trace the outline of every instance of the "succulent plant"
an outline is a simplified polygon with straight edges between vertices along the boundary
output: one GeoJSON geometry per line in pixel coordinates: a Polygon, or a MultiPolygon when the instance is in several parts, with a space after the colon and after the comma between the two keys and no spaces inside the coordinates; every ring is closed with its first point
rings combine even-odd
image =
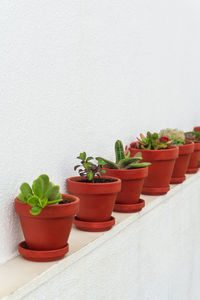
{"type": "Polygon", "coordinates": [[[115,169],[130,169],[143,168],[149,165],[151,165],[151,163],[145,162],[141,163],[140,161],[142,160],[141,152],[135,153],[137,154],[133,157],[130,157],[130,152],[128,151],[124,151],[124,148],[122,142],[119,140],[117,140],[115,144],[115,151],[116,161],[115,163],[111,161],[101,157],[97,157],[98,163],[101,165],[106,165],[110,167],[108,168],[115,169]]]}
{"type": "Polygon", "coordinates": [[[162,149],[166,149],[171,147],[173,141],[168,138],[169,137],[164,136],[160,137],[158,133],[152,133],[148,131],[146,137],[142,134],[140,134],[140,138],[141,139],[137,138],[138,142],[137,143],[137,148],[140,149],[157,150],[162,149]]]}
{"type": "Polygon", "coordinates": [[[30,211],[30,214],[34,215],[38,215],[46,205],[58,204],[59,202],[63,201],[62,196],[60,192],[60,188],[58,185],[54,185],[53,183],[49,181],[49,177],[47,175],[43,174],[42,174],[33,182],[32,187],[27,183],[23,183],[20,187],[21,192],[18,196],[18,200],[28,204],[32,207],[30,211]]]}
{"type": "Polygon", "coordinates": [[[78,172],[81,177],[85,177],[89,182],[94,182],[94,180],[95,176],[96,176],[100,177],[101,173],[103,173],[105,174],[106,172],[103,168],[104,163],[100,164],[98,161],[98,164],[95,164],[90,161],[94,159],[93,157],[87,157],[86,152],[82,152],[77,158],[81,160],[81,164],[80,165],[76,165],[74,168],[75,171],[78,170],[78,172]]]}
{"type": "Polygon", "coordinates": [[[159,136],[162,137],[164,136],[170,138],[168,139],[173,140],[172,144],[175,145],[184,145],[185,143],[185,137],[184,132],[177,129],[172,129],[169,128],[161,130],[159,136]]]}
{"type": "Polygon", "coordinates": [[[189,132],[186,132],[185,134],[185,138],[191,140],[195,142],[200,142],[200,131],[193,131],[189,132]]]}

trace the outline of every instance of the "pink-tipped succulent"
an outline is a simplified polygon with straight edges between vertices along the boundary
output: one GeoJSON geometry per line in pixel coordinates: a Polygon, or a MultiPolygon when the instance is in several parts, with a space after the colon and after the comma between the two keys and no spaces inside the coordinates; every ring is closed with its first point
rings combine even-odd
{"type": "Polygon", "coordinates": [[[142,134],[140,134],[140,138],[137,138],[138,142],[137,143],[137,148],[142,149],[154,150],[165,149],[170,148],[173,142],[173,140],[171,140],[166,136],[164,136],[160,137],[158,133],[150,133],[148,130],[146,137],[142,134]]]}

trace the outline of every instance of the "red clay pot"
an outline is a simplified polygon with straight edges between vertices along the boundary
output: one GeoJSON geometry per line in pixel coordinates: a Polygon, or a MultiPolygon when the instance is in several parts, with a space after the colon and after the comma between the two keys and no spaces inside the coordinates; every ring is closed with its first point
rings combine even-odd
{"type": "Polygon", "coordinates": [[[197,172],[199,167],[200,153],[200,142],[194,142],[194,151],[191,155],[191,157],[189,163],[188,168],[186,172],[188,174],[192,174],[197,172]]]}
{"type": "Polygon", "coordinates": [[[122,184],[121,188],[121,192],[118,193],[114,208],[114,211],[127,213],[140,211],[145,205],[145,204],[144,200],[140,199],[140,196],[142,189],[144,181],[148,174],[148,167],[144,167],[146,168],[136,169],[128,169],[130,170],[122,169],[109,169],[105,168],[106,172],[106,175],[111,176],[113,176],[121,179],[122,184]]]}
{"type": "Polygon", "coordinates": [[[193,154],[194,148],[194,143],[189,141],[186,141],[186,144],[177,146],[179,149],[179,155],[177,159],[176,160],[170,183],[172,184],[176,184],[181,183],[186,179],[185,174],[187,170],[189,163],[192,152],[193,154]]]}
{"type": "MultiPolygon", "coordinates": [[[[117,181],[105,183],[91,183],[81,182],[81,177],[72,177],[67,179],[67,188],[68,192],[79,197],[80,199],[80,204],[79,211],[74,221],[75,226],[81,230],[90,231],[105,231],[110,229],[115,223],[115,219],[111,216],[114,206],[116,200],[117,194],[121,189],[121,179],[111,177],[117,181]]],[[[112,178],[107,176],[106,176],[103,178],[112,178]]]]}
{"type": "Polygon", "coordinates": [[[68,239],[71,229],[74,217],[78,210],[79,200],[77,197],[71,195],[63,194],[63,200],[68,200],[73,201],[65,204],[51,205],[47,205],[42,211],[39,215],[34,216],[30,214],[30,207],[29,205],[18,200],[18,198],[15,199],[15,209],[20,218],[20,220],[23,232],[25,238],[25,242],[19,244],[19,250],[22,255],[27,259],[37,261],[50,261],[59,259],[63,257],[68,250],[68,239]]]}
{"type": "MultiPolygon", "coordinates": [[[[196,126],[196,128],[195,126],[193,130],[196,131],[200,131],[200,126],[196,126]]],[[[200,168],[200,161],[198,164],[198,168],[200,168]]]]}
{"type": "Polygon", "coordinates": [[[171,178],[176,158],[178,157],[178,147],[172,146],[170,149],[156,150],[137,149],[136,147],[137,143],[135,142],[130,145],[130,152],[132,157],[138,152],[142,153],[143,161],[150,162],[151,164],[149,167],[148,177],[144,181],[144,185],[142,190],[142,194],[151,195],[161,195],[165,194],[169,191],[170,187],[169,185],[171,178]]]}

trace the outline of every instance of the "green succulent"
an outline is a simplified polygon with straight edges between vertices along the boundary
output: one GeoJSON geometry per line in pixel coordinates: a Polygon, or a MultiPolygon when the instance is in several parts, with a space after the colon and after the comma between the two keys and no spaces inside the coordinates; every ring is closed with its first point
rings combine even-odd
{"type": "Polygon", "coordinates": [[[20,187],[21,193],[18,195],[18,199],[23,202],[28,204],[32,207],[30,211],[31,215],[38,215],[46,205],[58,204],[61,201],[63,201],[62,196],[60,192],[60,188],[58,185],[54,185],[53,183],[49,181],[49,177],[47,175],[43,174],[42,174],[33,182],[32,187],[27,183],[23,183],[20,187]]]}
{"type": "Polygon", "coordinates": [[[135,153],[137,154],[133,157],[130,157],[130,152],[125,152],[124,149],[122,142],[119,140],[117,140],[115,144],[115,150],[116,162],[113,162],[104,158],[100,157],[98,157],[96,158],[100,166],[101,165],[107,165],[112,169],[132,169],[143,168],[147,166],[151,165],[151,163],[145,162],[140,162],[142,159],[141,152],[135,153]]]}

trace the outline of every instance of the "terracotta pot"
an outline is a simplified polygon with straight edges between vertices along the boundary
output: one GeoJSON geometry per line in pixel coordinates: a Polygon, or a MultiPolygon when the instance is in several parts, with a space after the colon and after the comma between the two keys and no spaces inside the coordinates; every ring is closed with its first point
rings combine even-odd
{"type": "Polygon", "coordinates": [[[47,261],[59,259],[63,257],[68,250],[68,239],[71,229],[73,223],[74,215],[78,212],[79,199],[73,195],[62,194],[63,200],[73,201],[65,204],[52,205],[48,205],[44,208],[40,214],[35,216],[31,215],[29,211],[31,207],[29,205],[18,200],[18,198],[15,199],[15,209],[20,218],[22,228],[25,239],[25,243],[20,243],[19,248],[20,253],[26,258],[30,260],[39,261],[47,261]]]}
{"type": "Polygon", "coordinates": [[[116,181],[111,182],[101,183],[93,183],[81,182],[81,177],[72,177],[67,179],[67,189],[69,193],[78,196],[80,199],[80,204],[79,211],[76,217],[74,222],[77,228],[87,231],[105,231],[110,229],[115,223],[115,219],[111,216],[114,206],[116,200],[117,194],[121,189],[121,179],[105,176],[104,178],[112,179],[116,181]]]}
{"type": "Polygon", "coordinates": [[[194,142],[194,151],[191,155],[191,157],[189,163],[188,168],[186,172],[188,174],[192,174],[197,172],[199,167],[200,153],[200,142],[194,142]]]}
{"type": "Polygon", "coordinates": [[[144,200],[140,199],[140,196],[142,189],[144,181],[148,174],[148,167],[144,167],[146,168],[131,169],[127,170],[123,169],[109,169],[105,168],[106,172],[106,175],[111,176],[113,176],[121,179],[122,184],[121,188],[121,192],[118,193],[114,208],[114,211],[120,212],[124,212],[128,213],[133,212],[137,212],[141,210],[145,205],[145,204],[144,200]]]}
{"type": "Polygon", "coordinates": [[[144,185],[142,191],[143,194],[150,195],[161,195],[165,194],[169,191],[170,187],[169,185],[171,178],[176,159],[178,156],[178,147],[172,146],[170,149],[156,150],[136,149],[136,141],[130,145],[130,152],[132,157],[138,152],[142,153],[143,161],[152,163],[149,167],[148,177],[144,181],[144,185]]]}
{"type": "Polygon", "coordinates": [[[200,126],[196,126],[195,128],[194,126],[194,131],[200,131],[200,126]]]}
{"type": "Polygon", "coordinates": [[[185,174],[187,170],[189,163],[192,152],[193,154],[194,148],[194,143],[189,141],[186,141],[186,144],[177,146],[179,149],[179,155],[177,159],[176,160],[170,183],[175,184],[181,183],[186,179],[185,174]]]}

